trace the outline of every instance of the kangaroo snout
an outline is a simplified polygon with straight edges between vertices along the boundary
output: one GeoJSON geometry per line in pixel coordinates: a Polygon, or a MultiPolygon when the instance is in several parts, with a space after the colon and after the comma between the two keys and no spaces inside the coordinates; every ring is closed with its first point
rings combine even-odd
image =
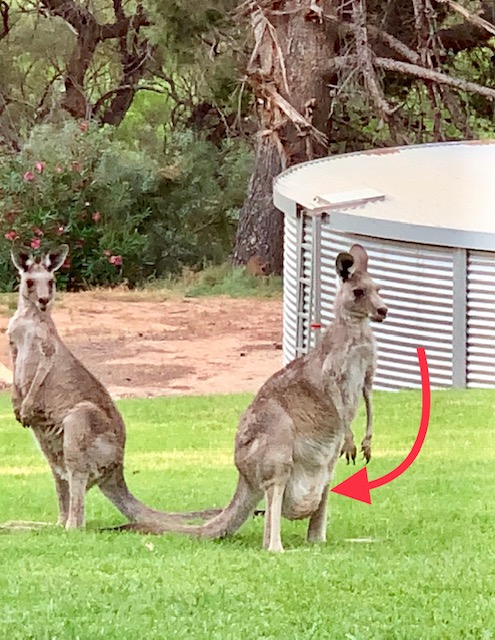
{"type": "Polygon", "coordinates": [[[375,315],[373,316],[373,320],[380,322],[384,320],[386,317],[388,312],[388,308],[384,306],[377,309],[375,315]]]}
{"type": "Polygon", "coordinates": [[[47,307],[50,301],[50,298],[46,297],[40,297],[38,300],[39,305],[43,308],[47,307]]]}

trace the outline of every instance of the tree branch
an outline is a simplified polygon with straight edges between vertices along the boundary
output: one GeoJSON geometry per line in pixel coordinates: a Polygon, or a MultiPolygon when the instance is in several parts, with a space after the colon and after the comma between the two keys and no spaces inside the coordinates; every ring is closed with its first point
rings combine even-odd
{"type": "Polygon", "coordinates": [[[2,22],[2,30],[0,33],[0,40],[6,37],[10,31],[9,14],[10,6],[3,0],[0,3],[0,14],[2,22]]]}
{"type": "MultiPolygon", "coordinates": [[[[495,90],[463,79],[453,77],[441,72],[404,62],[395,60],[390,58],[376,57],[373,61],[376,66],[384,70],[412,76],[421,79],[435,82],[455,88],[470,93],[476,93],[490,99],[495,99],[495,90]]],[[[357,63],[357,56],[336,56],[331,61],[330,68],[324,73],[325,77],[332,76],[336,71],[357,63]]]]}
{"type": "Polygon", "coordinates": [[[111,98],[117,94],[131,90],[137,91],[140,90],[144,90],[161,94],[165,94],[165,90],[151,85],[140,85],[136,86],[131,84],[127,85],[122,85],[105,93],[97,100],[92,109],[92,113],[96,116],[98,112],[106,101],[111,98]]]}
{"type": "Polygon", "coordinates": [[[93,14],[85,7],[81,4],[77,4],[72,0],[41,0],[41,4],[51,15],[60,17],[66,22],[72,26],[74,30],[78,33],[91,27],[99,31],[99,26],[93,14]]]}
{"type": "Polygon", "coordinates": [[[494,25],[483,18],[469,11],[457,2],[454,0],[435,0],[439,3],[446,4],[465,18],[469,22],[477,27],[482,30],[485,30],[492,35],[495,35],[495,25],[494,25]]]}
{"type": "Polygon", "coordinates": [[[437,35],[445,48],[455,53],[464,50],[469,50],[484,45],[493,35],[493,22],[495,19],[495,8],[492,0],[481,2],[482,11],[481,15],[474,15],[470,13],[462,6],[452,0],[435,0],[440,4],[448,6],[460,13],[466,19],[460,24],[439,30],[437,35]]]}
{"type": "Polygon", "coordinates": [[[89,8],[89,3],[76,2],[76,0],[40,0],[41,7],[50,15],[60,17],[76,32],[77,40],[66,68],[65,79],[65,93],[62,104],[63,108],[76,118],[87,118],[92,113],[99,112],[104,102],[113,96],[114,100],[108,107],[103,115],[104,121],[116,124],[121,121],[131,102],[138,82],[144,75],[150,51],[147,40],[139,36],[140,29],[150,24],[141,3],[137,4],[136,10],[132,16],[126,16],[122,0],[112,0],[115,18],[115,22],[100,24],[89,8]],[[117,39],[122,69],[122,74],[118,88],[107,93],[93,107],[89,104],[85,89],[85,76],[92,62],[99,43],[109,39],[117,39]],[[133,36],[129,42],[129,33],[133,36]]]}
{"type": "MultiPolygon", "coordinates": [[[[367,27],[370,36],[375,40],[379,40],[384,44],[392,51],[398,54],[406,60],[414,64],[420,63],[420,56],[412,49],[397,38],[385,31],[369,23],[367,27]]],[[[342,22],[340,18],[334,14],[324,14],[324,18],[336,26],[341,35],[345,35],[354,34],[354,28],[348,22],[342,22]]]]}
{"type": "Polygon", "coordinates": [[[394,60],[387,58],[377,57],[374,61],[377,66],[388,71],[393,71],[409,75],[425,80],[427,80],[453,87],[469,93],[476,93],[490,99],[495,99],[495,90],[472,82],[450,76],[441,72],[404,62],[394,60]]]}
{"type": "Polygon", "coordinates": [[[117,22],[101,25],[101,40],[125,37],[131,28],[137,31],[142,27],[150,26],[151,22],[146,15],[142,5],[138,4],[134,16],[126,16],[122,6],[121,0],[113,0],[114,11],[117,22]]]}
{"type": "Polygon", "coordinates": [[[381,89],[372,60],[372,54],[369,46],[367,29],[366,27],[367,19],[365,6],[362,0],[353,0],[352,9],[352,15],[358,64],[361,70],[365,85],[373,101],[380,112],[386,116],[392,115],[395,111],[386,100],[381,89]]]}

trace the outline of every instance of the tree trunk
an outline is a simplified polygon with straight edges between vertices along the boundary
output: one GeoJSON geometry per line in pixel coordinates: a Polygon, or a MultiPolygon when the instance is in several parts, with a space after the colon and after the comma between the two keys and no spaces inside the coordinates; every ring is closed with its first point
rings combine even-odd
{"type": "Polygon", "coordinates": [[[267,265],[266,271],[281,273],[283,265],[283,214],[272,204],[272,189],[273,179],[282,169],[281,157],[277,147],[269,139],[261,137],[257,145],[256,151],[255,166],[249,182],[247,197],[241,212],[237,231],[234,258],[235,264],[245,264],[253,257],[258,257],[260,264],[267,265]]]}
{"type": "Polygon", "coordinates": [[[307,0],[274,2],[274,11],[256,9],[251,15],[255,46],[248,73],[257,101],[260,126],[260,138],[256,148],[255,165],[244,204],[241,210],[233,257],[234,264],[245,264],[253,257],[267,264],[266,271],[281,274],[283,265],[283,216],[272,203],[274,177],[282,170],[298,163],[327,155],[325,136],[331,101],[330,92],[323,78],[329,60],[335,53],[335,37],[331,26],[321,17],[332,9],[333,0],[311,3],[307,0]],[[265,24],[269,25],[259,36],[265,24]]]}

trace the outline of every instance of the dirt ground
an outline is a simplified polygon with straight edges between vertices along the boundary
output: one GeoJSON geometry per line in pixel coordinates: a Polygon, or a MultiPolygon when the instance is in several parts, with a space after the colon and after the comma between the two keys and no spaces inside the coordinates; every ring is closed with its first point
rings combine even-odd
{"type": "MultiPolygon", "coordinates": [[[[184,394],[193,395],[255,392],[267,378],[282,366],[282,303],[280,299],[258,300],[239,300],[225,297],[150,299],[130,293],[124,294],[101,291],[65,295],[55,302],[52,315],[62,338],[77,357],[106,385],[113,397],[147,397],[184,394]]],[[[0,362],[3,366],[3,377],[8,381],[10,374],[10,358],[5,331],[9,318],[5,316],[0,318],[0,362]]]]}

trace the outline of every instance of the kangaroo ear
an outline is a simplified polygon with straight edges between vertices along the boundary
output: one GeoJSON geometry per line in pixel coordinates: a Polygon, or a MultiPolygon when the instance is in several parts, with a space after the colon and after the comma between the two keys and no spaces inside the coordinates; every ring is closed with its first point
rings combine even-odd
{"type": "Polygon", "coordinates": [[[23,247],[13,247],[11,251],[11,259],[14,265],[20,273],[27,271],[32,264],[34,264],[34,260],[32,254],[27,248],[23,247]]]}
{"type": "Polygon", "coordinates": [[[350,253],[354,258],[355,263],[356,267],[356,270],[363,271],[367,271],[368,261],[368,256],[364,248],[359,244],[355,244],[350,248],[350,253]]]}
{"type": "Polygon", "coordinates": [[[355,263],[354,256],[347,252],[343,252],[339,253],[336,259],[336,269],[337,273],[343,281],[343,282],[347,281],[350,276],[355,270],[354,261],[355,263]]]}
{"type": "Polygon", "coordinates": [[[47,269],[52,272],[58,270],[62,266],[69,251],[69,246],[66,244],[62,244],[57,250],[47,253],[42,261],[47,269]]]}

